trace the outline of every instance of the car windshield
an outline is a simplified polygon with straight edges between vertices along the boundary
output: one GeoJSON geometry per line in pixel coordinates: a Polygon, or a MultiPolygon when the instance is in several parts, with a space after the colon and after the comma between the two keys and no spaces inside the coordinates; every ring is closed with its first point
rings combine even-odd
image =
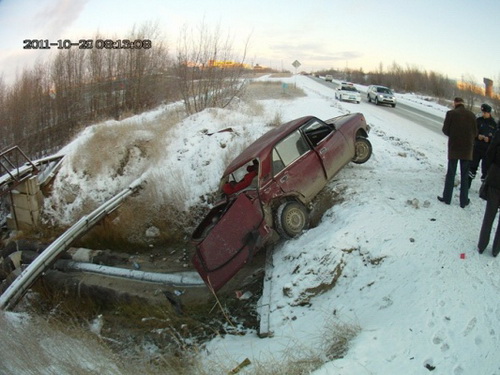
{"type": "Polygon", "coordinates": [[[346,91],[352,91],[357,92],[358,90],[353,86],[343,86],[342,85],[341,90],[346,91]]]}
{"type": "Polygon", "coordinates": [[[391,90],[387,89],[389,88],[384,88],[380,87],[378,89],[377,87],[377,92],[381,93],[392,94],[391,90]]]}

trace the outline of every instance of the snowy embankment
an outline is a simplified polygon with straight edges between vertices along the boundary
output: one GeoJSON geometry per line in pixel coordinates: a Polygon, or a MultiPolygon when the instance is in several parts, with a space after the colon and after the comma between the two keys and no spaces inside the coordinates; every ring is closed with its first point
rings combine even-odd
{"type": "MultiPolygon", "coordinates": [[[[457,190],[451,207],[437,201],[436,196],[442,193],[446,161],[446,137],[399,118],[395,120],[391,112],[367,103],[355,104],[335,102],[332,90],[308,79],[297,77],[299,85],[307,91],[309,98],[291,103],[280,102],[281,110],[291,118],[311,113],[324,118],[339,113],[362,111],[372,129],[370,136],[374,151],[372,159],[363,165],[349,165],[328,185],[333,189],[345,187],[343,203],[336,205],[326,212],[320,224],[296,239],[285,242],[275,250],[271,315],[272,338],[260,339],[254,334],[221,337],[208,345],[207,360],[211,363],[237,364],[247,357],[252,361],[280,361],[291,357],[298,359],[312,352],[320,354],[325,350],[325,336],[338,323],[358,326],[360,331],[344,358],[327,363],[314,374],[413,374],[426,373],[433,368],[445,374],[487,374],[500,373],[500,367],[496,350],[499,346],[500,318],[500,303],[497,297],[500,285],[499,264],[489,249],[481,256],[475,251],[485,203],[477,196],[478,185],[473,185],[470,206],[463,210],[458,206],[457,190]],[[333,281],[339,263],[344,268],[334,287],[315,297],[307,296],[333,281]]],[[[445,113],[445,107],[436,111],[445,113]]]]}
{"type": "MultiPolygon", "coordinates": [[[[335,100],[333,90],[307,77],[295,76],[284,80],[304,89],[308,97],[291,100],[268,100],[263,102],[266,109],[262,116],[243,115],[236,110],[207,111],[184,120],[174,132],[180,136],[168,145],[174,154],[162,160],[169,170],[189,170],[183,178],[191,201],[200,196],[200,189],[212,191],[225,164],[220,162],[240,149],[243,136],[254,139],[267,130],[263,125],[278,112],[284,122],[307,114],[326,119],[349,112],[362,112],[371,128],[370,138],[374,152],[372,158],[364,165],[347,165],[328,186],[341,192],[343,201],[328,209],[317,227],[310,229],[297,239],[284,242],[275,248],[270,322],[274,337],[261,339],[253,331],[241,336],[227,335],[211,341],[201,355],[207,369],[219,373],[235,367],[247,357],[252,362],[239,373],[252,374],[257,363],[271,362],[275,365],[315,355],[326,357],[325,348],[335,333],[333,327],[349,325],[360,329],[344,358],[328,362],[313,373],[317,375],[424,374],[434,368],[438,374],[500,374],[496,348],[500,347],[500,302],[497,297],[500,285],[499,259],[492,258],[490,247],[482,256],[475,251],[485,203],[477,196],[478,184],[472,186],[471,205],[462,210],[458,204],[457,191],[450,207],[439,202],[435,198],[442,193],[446,162],[446,137],[395,116],[392,110],[364,102],[360,104],[342,103],[335,100]],[[202,136],[203,132],[223,129],[232,125],[237,131],[233,133],[220,133],[212,137],[202,136]],[[244,119],[249,119],[250,126],[244,127],[244,119]]],[[[432,110],[443,114],[447,108],[432,106],[432,110]]]]}

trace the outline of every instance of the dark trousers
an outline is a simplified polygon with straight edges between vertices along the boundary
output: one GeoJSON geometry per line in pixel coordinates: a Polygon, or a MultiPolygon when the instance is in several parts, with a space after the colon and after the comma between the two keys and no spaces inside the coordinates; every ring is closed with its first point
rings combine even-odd
{"type": "Polygon", "coordinates": [[[475,178],[477,170],[481,161],[481,179],[485,179],[487,172],[485,160],[486,153],[488,149],[488,145],[489,144],[485,143],[486,146],[482,145],[475,145],[473,153],[473,159],[470,165],[470,171],[469,176],[470,174],[471,179],[475,178]]]}
{"type": "MultiPolygon", "coordinates": [[[[448,166],[443,194],[443,198],[444,202],[449,204],[451,201],[453,193],[455,177],[458,163],[459,159],[449,159],[448,162],[448,166]]],[[[469,188],[468,177],[470,164],[469,160],[460,159],[460,206],[466,206],[469,201],[468,194],[469,188]]]]}
{"type": "MultiPolygon", "coordinates": [[[[483,252],[489,243],[492,226],[500,206],[500,190],[492,187],[488,187],[486,208],[482,224],[478,245],[478,250],[483,252]]],[[[493,244],[493,255],[498,254],[500,250],[500,224],[497,228],[493,244]]]]}

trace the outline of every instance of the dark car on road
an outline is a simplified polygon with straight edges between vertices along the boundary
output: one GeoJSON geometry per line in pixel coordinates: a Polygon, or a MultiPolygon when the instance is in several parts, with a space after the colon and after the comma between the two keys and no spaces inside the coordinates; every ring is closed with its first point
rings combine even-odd
{"type": "Polygon", "coordinates": [[[372,146],[368,139],[369,128],[362,113],[354,113],[333,118],[325,121],[313,116],[302,117],[276,127],[255,141],[230,163],[221,177],[219,195],[220,199],[193,232],[192,240],[196,248],[192,261],[195,267],[209,288],[216,291],[226,284],[251,258],[255,252],[281,237],[287,239],[295,237],[308,228],[309,220],[308,204],[339,171],[350,161],[360,164],[366,162],[372,154],[372,146]]]}

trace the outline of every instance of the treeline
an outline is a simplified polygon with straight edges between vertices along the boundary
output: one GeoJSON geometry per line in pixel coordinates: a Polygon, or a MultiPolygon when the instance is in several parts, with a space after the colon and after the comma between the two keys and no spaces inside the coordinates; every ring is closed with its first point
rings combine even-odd
{"type": "Polygon", "coordinates": [[[358,71],[354,70],[347,72],[347,76],[353,78],[360,79],[369,85],[376,84],[390,87],[396,91],[404,93],[412,92],[415,93],[422,93],[440,98],[448,97],[456,92],[456,83],[447,77],[443,75],[433,72],[422,71],[417,68],[409,66],[405,68],[393,62],[392,66],[384,70],[382,64],[377,71],[372,71],[366,74],[361,70],[358,71]]]}
{"type": "MultiPolygon", "coordinates": [[[[67,143],[73,135],[87,125],[101,120],[113,118],[118,119],[124,114],[134,114],[155,107],[165,100],[175,95],[172,80],[168,75],[168,51],[161,41],[156,40],[157,27],[148,25],[138,29],[133,29],[127,39],[134,41],[152,40],[152,46],[142,42],[143,48],[125,49],[112,49],[106,48],[78,49],[74,47],[61,50],[52,61],[24,70],[12,85],[8,86],[0,79],[0,150],[16,145],[26,152],[31,159],[55,152],[67,143]]],[[[96,35],[93,40],[103,40],[102,36],[96,35]]]]}
{"type": "Polygon", "coordinates": [[[212,30],[203,24],[194,31],[186,28],[181,32],[176,56],[171,58],[165,45],[161,41],[157,25],[149,24],[137,30],[133,28],[128,39],[136,45],[142,44],[142,48],[135,49],[105,48],[107,39],[97,34],[93,40],[99,40],[101,48],[79,49],[72,48],[60,51],[52,61],[24,71],[12,86],[8,87],[0,80],[0,151],[17,144],[31,159],[53,154],[70,141],[72,136],[89,124],[112,118],[118,119],[125,115],[136,114],[155,107],[164,102],[183,100],[186,113],[192,114],[208,107],[225,107],[240,94],[244,86],[243,75],[254,70],[244,62],[246,53],[246,43],[238,58],[233,51],[232,36],[223,37],[219,27],[212,30]]]}

